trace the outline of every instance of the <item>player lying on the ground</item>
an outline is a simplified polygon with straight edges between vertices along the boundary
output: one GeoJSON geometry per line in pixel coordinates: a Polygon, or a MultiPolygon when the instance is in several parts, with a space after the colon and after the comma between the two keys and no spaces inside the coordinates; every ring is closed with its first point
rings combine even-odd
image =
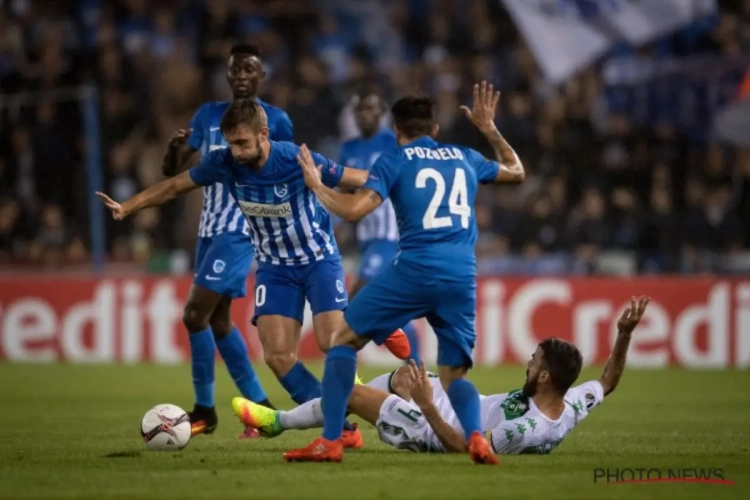
{"type": "MultiPolygon", "coordinates": [[[[572,387],[579,375],[582,364],[581,354],[575,345],[555,338],[543,340],[528,363],[525,382],[522,389],[500,394],[481,397],[481,415],[483,431],[490,433],[490,442],[496,454],[546,454],[551,452],[594,407],[616,388],[623,373],[631,335],[645,312],[649,297],[634,298],[619,320],[617,340],[600,378],[572,387]]],[[[368,384],[356,386],[349,401],[349,411],[376,426],[382,441],[396,448],[420,452],[467,452],[467,445],[461,425],[437,376],[413,364],[380,376],[368,384]]],[[[323,416],[319,399],[312,400],[290,411],[275,411],[238,397],[233,399],[233,409],[245,425],[257,428],[263,435],[274,437],[286,430],[315,428],[323,426],[323,416]]]]}

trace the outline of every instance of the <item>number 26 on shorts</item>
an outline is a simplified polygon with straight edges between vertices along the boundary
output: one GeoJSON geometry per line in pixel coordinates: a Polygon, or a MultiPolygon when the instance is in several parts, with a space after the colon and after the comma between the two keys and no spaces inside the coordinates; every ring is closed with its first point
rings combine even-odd
{"type": "MultiPolygon", "coordinates": [[[[446,190],[446,184],[445,179],[439,171],[433,168],[424,168],[419,171],[416,177],[416,188],[426,188],[428,179],[434,180],[435,191],[423,219],[423,227],[429,230],[449,227],[453,227],[453,218],[449,216],[437,217],[437,211],[442,205],[446,190]]],[[[450,214],[460,216],[461,226],[468,230],[471,213],[471,208],[468,204],[468,191],[465,170],[457,167],[448,200],[448,207],[450,214]]]]}

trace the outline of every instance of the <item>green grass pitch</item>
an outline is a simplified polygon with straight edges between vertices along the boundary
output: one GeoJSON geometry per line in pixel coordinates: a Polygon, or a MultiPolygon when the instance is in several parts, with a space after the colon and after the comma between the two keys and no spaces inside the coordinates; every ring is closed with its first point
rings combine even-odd
{"type": "MultiPolygon", "coordinates": [[[[195,437],[184,451],[174,453],[148,452],[140,441],[139,422],[146,410],[157,403],[174,403],[188,410],[192,405],[190,367],[130,366],[0,365],[0,499],[52,498],[244,499],[297,498],[346,499],[589,499],[712,498],[750,498],[750,371],[626,371],[619,388],[576,429],[550,456],[504,456],[499,467],[472,466],[467,456],[422,455],[393,450],[379,443],[374,429],[364,424],[365,449],[347,452],[343,464],[285,464],[281,457],[284,450],[306,444],[317,432],[289,432],[273,440],[238,441],[235,436],[241,429],[228,404],[235,392],[222,364],[217,365],[217,394],[220,422],[216,435],[195,437]],[[725,478],[737,482],[734,486],[711,484],[594,484],[594,468],[641,468],[722,468],[725,478]]],[[[521,386],[525,369],[517,366],[475,370],[471,377],[483,393],[503,392],[521,386]]],[[[265,368],[259,369],[271,399],[284,408],[292,404],[265,368]]],[[[600,369],[586,369],[580,381],[598,377],[600,369]]],[[[366,379],[385,371],[370,368],[360,371],[366,379]]]]}

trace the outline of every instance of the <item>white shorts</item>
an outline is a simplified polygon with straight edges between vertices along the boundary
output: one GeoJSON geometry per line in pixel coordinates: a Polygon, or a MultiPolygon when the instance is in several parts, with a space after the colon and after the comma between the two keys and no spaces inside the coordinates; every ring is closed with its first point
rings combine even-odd
{"type": "Polygon", "coordinates": [[[435,436],[431,428],[419,409],[415,404],[406,401],[395,395],[390,395],[385,400],[380,409],[380,413],[376,425],[381,441],[398,449],[403,449],[418,452],[440,452],[444,451],[436,442],[435,436]]]}

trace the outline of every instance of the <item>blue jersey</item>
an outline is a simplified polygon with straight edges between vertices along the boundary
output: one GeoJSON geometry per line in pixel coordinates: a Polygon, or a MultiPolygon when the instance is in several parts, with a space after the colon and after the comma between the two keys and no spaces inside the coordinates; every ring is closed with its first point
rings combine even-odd
{"type": "Polygon", "coordinates": [[[382,154],[370,170],[370,175],[364,187],[375,191],[384,200],[391,198],[396,213],[400,236],[398,261],[408,261],[431,273],[439,273],[446,276],[466,277],[476,275],[475,245],[478,233],[474,213],[474,202],[479,183],[493,182],[499,172],[499,163],[485,159],[480,153],[469,148],[439,143],[425,136],[395,150],[382,154]]]}
{"type": "MultiPolygon", "coordinates": [[[[220,183],[227,185],[238,203],[248,222],[258,261],[262,263],[290,265],[304,265],[339,253],[333,233],[330,215],[320,204],[314,194],[305,184],[302,172],[296,158],[299,153],[299,147],[293,143],[269,141],[271,145],[268,158],[263,167],[257,170],[234,161],[229,148],[214,151],[205,156],[199,165],[190,170],[190,176],[196,184],[204,186],[220,183]]],[[[334,188],[339,179],[335,175],[340,166],[316,153],[312,153],[315,164],[323,166],[323,183],[334,188]]]]}
{"type": "MultiPolygon", "coordinates": [[[[222,183],[216,183],[203,187],[203,205],[199,228],[199,237],[212,237],[224,233],[238,233],[249,234],[248,226],[237,204],[231,196],[229,186],[222,183]]],[[[226,101],[205,103],[197,110],[190,123],[190,127],[193,131],[187,142],[193,148],[200,151],[204,157],[214,150],[222,149],[228,146],[220,130],[221,119],[230,103],[226,101]]],[[[273,140],[288,141],[293,141],[293,130],[291,121],[286,113],[281,109],[258,100],[267,115],[270,136],[273,140]]]]}
{"type": "MultiPolygon", "coordinates": [[[[369,170],[383,152],[396,149],[398,145],[395,136],[391,131],[384,129],[367,139],[361,137],[345,142],[342,146],[340,157],[340,163],[349,167],[365,170],[369,170]]],[[[380,206],[357,224],[357,240],[363,253],[372,241],[386,241],[397,242],[399,237],[398,228],[396,217],[391,201],[387,199],[380,206]]]]}

